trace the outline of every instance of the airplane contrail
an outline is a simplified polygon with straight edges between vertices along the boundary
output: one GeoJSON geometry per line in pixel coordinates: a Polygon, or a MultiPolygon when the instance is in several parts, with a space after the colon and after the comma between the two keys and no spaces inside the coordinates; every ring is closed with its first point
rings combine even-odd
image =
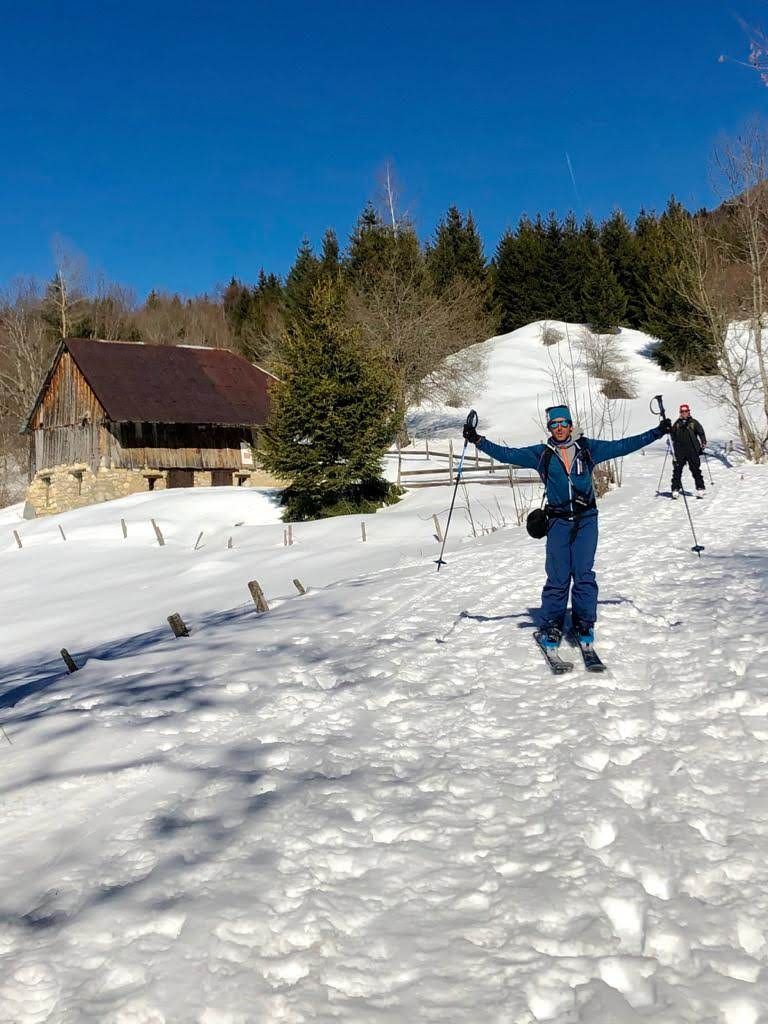
{"type": "Polygon", "coordinates": [[[581,205],[581,201],[573,169],[569,155],[567,151],[566,151],[565,155],[576,198],[579,205],[581,205]]]}

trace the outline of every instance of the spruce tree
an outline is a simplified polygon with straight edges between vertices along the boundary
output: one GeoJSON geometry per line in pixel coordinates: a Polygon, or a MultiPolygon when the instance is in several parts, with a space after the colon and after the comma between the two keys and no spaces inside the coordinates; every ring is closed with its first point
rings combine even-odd
{"type": "Polygon", "coordinates": [[[286,279],[285,290],[285,301],[288,314],[291,318],[298,318],[307,315],[310,301],[311,294],[321,275],[320,262],[314,253],[309,241],[305,236],[298,250],[296,259],[286,279]]]}
{"type": "Polygon", "coordinates": [[[346,265],[348,275],[354,286],[362,283],[366,278],[375,277],[392,254],[394,233],[391,227],[384,224],[370,201],[359,216],[353,232],[350,237],[346,265]]]}
{"type": "Polygon", "coordinates": [[[551,210],[543,229],[544,245],[544,254],[540,292],[543,302],[534,319],[565,319],[565,297],[562,278],[563,264],[562,228],[555,212],[551,210]]]}
{"type": "Polygon", "coordinates": [[[685,221],[690,215],[675,198],[671,197],[663,214],[645,225],[642,240],[645,276],[644,287],[645,311],[643,328],[661,340],[655,356],[664,368],[692,372],[708,372],[712,369],[709,339],[700,326],[700,319],[682,294],[680,277],[685,263],[685,221]]]}
{"type": "Polygon", "coordinates": [[[533,224],[528,217],[522,216],[515,234],[507,231],[498,244],[493,263],[493,299],[498,312],[501,332],[510,332],[535,320],[547,318],[549,302],[546,292],[546,247],[545,230],[540,218],[533,224]]]}
{"type": "Polygon", "coordinates": [[[609,261],[598,244],[590,253],[589,261],[585,267],[582,288],[582,313],[584,322],[596,333],[612,333],[620,324],[626,312],[626,295],[614,275],[609,261]]]}
{"type": "Polygon", "coordinates": [[[562,225],[560,244],[560,254],[558,262],[558,271],[560,279],[560,306],[558,318],[565,321],[579,323],[584,321],[582,298],[582,284],[585,268],[581,232],[575,214],[570,210],[562,225]]]}
{"type": "Polygon", "coordinates": [[[323,275],[329,278],[336,278],[340,267],[340,253],[338,240],[334,230],[330,228],[326,230],[323,238],[320,262],[320,270],[323,275]]]}
{"type": "Polygon", "coordinates": [[[376,353],[362,346],[358,330],[347,323],[343,282],[323,280],[312,290],[305,315],[290,324],[281,362],[277,369],[279,380],[272,386],[270,417],[261,440],[259,458],[267,470],[290,483],[282,495],[289,521],[362,511],[373,511],[377,505],[393,498],[392,488],[381,478],[382,457],[395,437],[402,413],[392,372],[376,353]]]}
{"type": "Polygon", "coordinates": [[[483,282],[486,277],[486,264],[482,244],[471,213],[467,217],[465,222],[456,206],[451,206],[446,215],[436,229],[434,242],[428,249],[426,257],[427,266],[437,291],[444,291],[454,280],[461,279],[476,283],[483,282]]]}
{"type": "Polygon", "coordinates": [[[640,258],[639,248],[634,233],[622,211],[616,210],[613,215],[602,224],[600,232],[600,243],[616,278],[627,298],[626,323],[632,327],[639,327],[643,319],[643,307],[640,258]]]}

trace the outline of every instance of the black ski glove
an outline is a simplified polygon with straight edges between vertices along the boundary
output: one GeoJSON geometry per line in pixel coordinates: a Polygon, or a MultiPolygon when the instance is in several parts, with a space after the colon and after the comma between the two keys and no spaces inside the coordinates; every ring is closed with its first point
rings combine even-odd
{"type": "Polygon", "coordinates": [[[479,435],[475,427],[465,422],[463,429],[463,438],[468,442],[477,445],[481,439],[481,435],[479,435]]]}
{"type": "Polygon", "coordinates": [[[670,419],[668,417],[661,420],[658,426],[661,432],[660,436],[671,433],[672,424],[670,419]]]}

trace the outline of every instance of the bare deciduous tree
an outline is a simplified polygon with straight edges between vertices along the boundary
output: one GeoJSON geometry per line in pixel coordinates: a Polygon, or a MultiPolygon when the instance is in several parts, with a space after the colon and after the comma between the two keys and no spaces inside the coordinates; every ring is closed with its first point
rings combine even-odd
{"type": "Polygon", "coordinates": [[[85,258],[65,240],[57,236],[52,243],[55,271],[44,298],[44,317],[59,338],[70,337],[78,319],[83,312],[87,282],[85,258]]]}
{"type": "Polygon", "coordinates": [[[490,336],[493,330],[492,320],[484,309],[484,292],[480,286],[464,281],[455,281],[439,296],[433,291],[426,280],[415,272],[406,274],[392,262],[373,280],[367,281],[365,289],[354,292],[349,302],[352,320],[360,325],[366,342],[386,355],[397,374],[405,407],[425,401],[437,402],[460,399],[461,391],[476,386],[483,370],[482,353],[470,347],[490,336]]]}
{"type": "Polygon", "coordinates": [[[699,382],[699,389],[717,403],[726,407],[733,415],[745,452],[749,458],[759,461],[763,455],[768,423],[761,429],[755,418],[755,407],[762,409],[764,404],[754,345],[756,334],[751,316],[747,321],[734,320],[734,315],[740,304],[739,295],[734,293],[733,278],[729,271],[731,263],[730,247],[700,218],[691,218],[686,227],[685,262],[678,268],[677,287],[693,308],[696,321],[692,326],[705,330],[709,339],[716,374],[699,382]]]}
{"type": "Polygon", "coordinates": [[[751,343],[761,383],[763,411],[768,424],[768,364],[763,339],[763,331],[768,325],[768,294],[766,290],[766,276],[768,272],[768,138],[764,127],[757,120],[733,141],[725,144],[715,153],[715,165],[719,171],[726,190],[726,208],[731,216],[736,235],[729,252],[731,261],[743,264],[746,271],[744,277],[747,288],[745,294],[738,296],[739,304],[743,312],[740,318],[746,321],[752,336],[751,343]]]}

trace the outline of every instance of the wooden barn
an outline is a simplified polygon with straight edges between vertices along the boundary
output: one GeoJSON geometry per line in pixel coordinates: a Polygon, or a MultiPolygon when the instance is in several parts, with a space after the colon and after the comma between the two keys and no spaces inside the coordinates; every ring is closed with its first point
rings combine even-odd
{"type": "Polygon", "coordinates": [[[252,446],[257,428],[265,423],[268,414],[270,374],[230,351],[190,346],[164,346],[65,338],[59,345],[23,430],[30,436],[28,514],[44,515],[155,488],[232,485],[274,486],[279,484],[254,464],[252,446]]]}

